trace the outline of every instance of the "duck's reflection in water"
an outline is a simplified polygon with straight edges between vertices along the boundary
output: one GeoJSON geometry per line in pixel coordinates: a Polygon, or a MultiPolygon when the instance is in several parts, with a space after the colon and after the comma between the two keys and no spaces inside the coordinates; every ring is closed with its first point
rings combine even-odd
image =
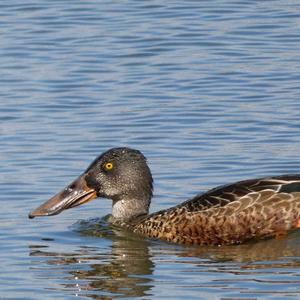
{"type": "Polygon", "coordinates": [[[300,256],[300,245],[299,232],[294,232],[280,239],[271,239],[256,241],[251,241],[247,243],[239,245],[224,246],[218,247],[204,247],[186,248],[180,255],[190,257],[197,257],[208,258],[212,261],[220,262],[231,261],[245,263],[259,262],[260,264],[265,261],[270,265],[270,261],[277,261],[281,259],[296,258],[300,256]]]}
{"type": "MultiPolygon", "coordinates": [[[[149,252],[148,242],[133,235],[110,228],[104,221],[91,220],[78,222],[74,227],[81,235],[108,238],[113,241],[111,247],[95,247],[81,246],[72,253],[47,251],[47,247],[40,245],[30,245],[30,255],[41,258],[46,257],[46,268],[42,267],[44,271],[43,275],[47,274],[47,265],[56,266],[57,272],[61,278],[56,278],[56,280],[61,281],[62,290],[67,290],[73,294],[88,296],[94,299],[109,299],[112,297],[139,297],[148,295],[147,291],[151,290],[151,276],[153,269],[153,265],[149,252]],[[68,274],[67,276],[61,276],[62,271],[68,274]]],[[[41,264],[45,266],[45,260],[41,264]]],[[[101,241],[99,238],[99,243],[101,246],[101,241]]],[[[40,268],[38,267],[35,262],[35,267],[40,268]]]]}
{"type": "MultiPolygon", "coordinates": [[[[274,239],[233,246],[211,247],[183,247],[162,242],[150,241],[140,238],[133,234],[109,227],[105,221],[95,220],[77,222],[73,229],[81,234],[82,243],[90,241],[83,237],[99,237],[99,247],[83,246],[78,247],[71,253],[50,251],[45,245],[30,245],[30,255],[40,258],[33,261],[34,268],[42,270],[44,276],[53,266],[61,278],[55,278],[60,284],[61,290],[70,293],[97,299],[107,299],[119,297],[134,297],[151,296],[151,288],[155,285],[154,281],[158,279],[152,274],[154,266],[153,261],[163,263],[171,270],[180,274],[180,264],[189,264],[195,277],[195,266],[199,273],[204,271],[215,272],[225,272],[229,273],[250,272],[254,270],[286,269],[299,268],[300,244],[299,233],[296,232],[280,240],[274,239]],[[41,261],[41,257],[46,259],[41,261]]],[[[161,266],[156,266],[158,270],[161,266]]]]}

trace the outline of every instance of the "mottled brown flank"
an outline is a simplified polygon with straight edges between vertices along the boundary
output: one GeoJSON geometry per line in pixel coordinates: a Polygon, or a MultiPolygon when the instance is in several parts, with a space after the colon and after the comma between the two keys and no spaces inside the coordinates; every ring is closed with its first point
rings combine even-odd
{"type": "Polygon", "coordinates": [[[300,226],[300,175],[285,176],[244,181],[214,189],[185,202],[175,207],[152,214],[141,219],[126,223],[119,224],[135,232],[149,237],[187,245],[207,245],[238,244],[254,238],[256,239],[281,236],[289,230],[300,226]]]}

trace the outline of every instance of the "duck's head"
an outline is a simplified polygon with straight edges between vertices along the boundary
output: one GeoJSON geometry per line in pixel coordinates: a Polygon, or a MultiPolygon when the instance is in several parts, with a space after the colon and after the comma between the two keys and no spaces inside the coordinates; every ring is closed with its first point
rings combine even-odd
{"type": "Polygon", "coordinates": [[[152,178],[150,170],[143,155],[140,151],[127,148],[113,148],[104,153],[94,160],[84,173],[64,189],[46,202],[28,214],[30,219],[39,216],[48,216],[58,214],[64,210],[70,208],[80,205],[98,197],[108,198],[113,200],[112,214],[114,218],[128,219],[140,215],[148,213],[150,203],[152,195],[152,178]]]}

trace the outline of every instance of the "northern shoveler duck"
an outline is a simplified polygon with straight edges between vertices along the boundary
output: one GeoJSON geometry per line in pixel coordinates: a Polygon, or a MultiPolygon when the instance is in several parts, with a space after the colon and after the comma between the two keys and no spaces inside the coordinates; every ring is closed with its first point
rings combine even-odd
{"type": "Polygon", "coordinates": [[[154,213],[149,215],[149,208],[152,196],[153,184],[152,175],[145,158],[140,151],[124,147],[111,149],[99,156],[87,169],[81,176],[52,198],[30,213],[29,217],[57,215],[62,211],[82,204],[97,197],[112,198],[112,214],[109,220],[112,224],[119,226],[145,236],[182,244],[195,245],[207,245],[238,244],[254,238],[256,239],[281,236],[291,229],[300,227],[300,175],[289,175],[248,180],[218,187],[184,202],[174,207],[154,213]]]}

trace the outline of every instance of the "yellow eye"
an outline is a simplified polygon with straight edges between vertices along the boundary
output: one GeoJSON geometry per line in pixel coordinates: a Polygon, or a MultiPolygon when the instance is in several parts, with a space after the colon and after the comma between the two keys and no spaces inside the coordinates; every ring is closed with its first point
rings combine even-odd
{"type": "Polygon", "coordinates": [[[106,163],[104,166],[105,170],[111,170],[113,168],[113,164],[110,162],[106,163]]]}

